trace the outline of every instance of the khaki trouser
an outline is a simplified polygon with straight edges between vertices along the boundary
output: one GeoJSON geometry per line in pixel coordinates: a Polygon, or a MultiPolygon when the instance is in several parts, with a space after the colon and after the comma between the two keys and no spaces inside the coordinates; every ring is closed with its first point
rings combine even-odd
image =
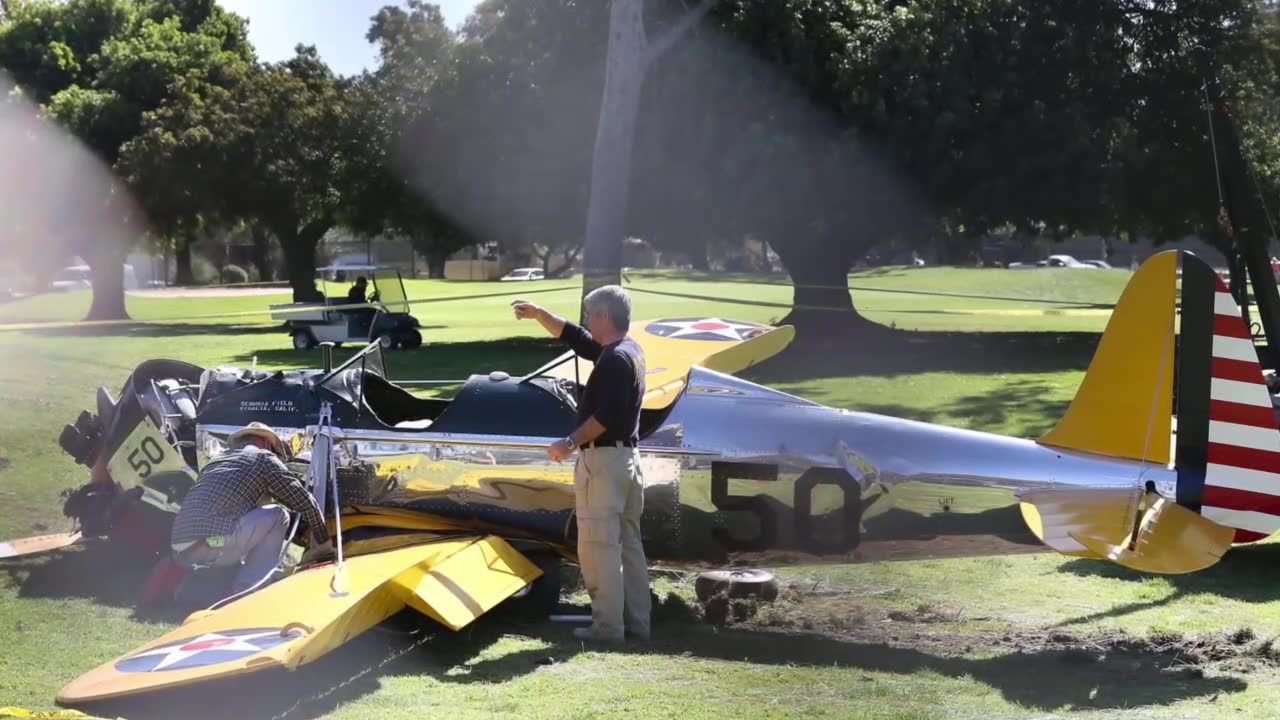
{"type": "Polygon", "coordinates": [[[643,479],[639,464],[639,454],[634,448],[616,447],[585,448],[579,455],[575,468],[575,493],[578,533],[578,552],[581,571],[592,602],[593,633],[604,638],[623,638],[624,630],[644,636],[649,634],[650,596],[648,567],[641,541],[640,524],[643,506],[643,479]]]}

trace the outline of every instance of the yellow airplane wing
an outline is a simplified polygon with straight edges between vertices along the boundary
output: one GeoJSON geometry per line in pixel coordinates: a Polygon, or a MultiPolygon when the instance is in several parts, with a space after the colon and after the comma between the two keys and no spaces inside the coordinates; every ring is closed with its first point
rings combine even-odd
{"type": "MultiPolygon", "coordinates": [[[[725,373],[739,372],[776,354],[786,347],[794,337],[794,328],[790,326],[773,327],[756,323],[716,318],[672,318],[658,320],[633,322],[628,333],[643,349],[647,366],[646,391],[643,407],[647,409],[660,409],[670,404],[683,388],[690,368],[696,364],[725,373]]],[[[576,379],[585,384],[590,375],[592,363],[586,360],[566,361],[546,373],[550,376],[576,379]]],[[[572,352],[562,355],[560,359],[572,358],[572,352]]]]}
{"type": "Polygon", "coordinates": [[[81,540],[81,534],[77,531],[72,532],[52,534],[22,538],[0,543],[0,558],[15,557],[46,552],[63,548],[75,544],[81,540]]]}
{"type": "Polygon", "coordinates": [[[58,702],[70,704],[113,698],[274,668],[292,669],[316,659],[409,605],[457,631],[541,575],[541,570],[498,536],[448,537],[406,548],[349,558],[345,564],[345,596],[331,592],[332,564],[307,569],[216,610],[196,612],[180,627],[77,678],[59,692],[58,702]]]}

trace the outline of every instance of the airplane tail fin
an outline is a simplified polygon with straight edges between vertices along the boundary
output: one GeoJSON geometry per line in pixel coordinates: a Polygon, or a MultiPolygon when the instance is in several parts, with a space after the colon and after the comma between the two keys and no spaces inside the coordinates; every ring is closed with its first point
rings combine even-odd
{"type": "Polygon", "coordinates": [[[1060,423],[1039,440],[1042,444],[1140,461],[1177,469],[1176,504],[1144,488],[1134,488],[1128,506],[1132,521],[1123,530],[1114,523],[1114,509],[1078,499],[1070,489],[1053,490],[1043,497],[1024,497],[1023,514],[1042,540],[1063,552],[1112,560],[1129,567],[1156,572],[1185,572],[1210,565],[1234,543],[1256,541],[1280,529],[1280,430],[1251,337],[1233,297],[1217,274],[1201,259],[1179,250],[1156,254],[1139,268],[1122,294],[1078,392],[1060,423]]]}
{"type": "Polygon", "coordinates": [[[1235,543],[1254,542],[1280,530],[1280,428],[1252,339],[1235,300],[1220,277],[1195,256],[1183,256],[1181,319],[1177,388],[1177,438],[1175,460],[1178,476],[1177,502],[1222,526],[1233,528],[1235,543]]]}
{"type": "Polygon", "coordinates": [[[1154,255],[1139,268],[1121,295],[1079,389],[1068,410],[1058,424],[1039,440],[1042,444],[1166,465],[1170,461],[1174,364],[1174,327],[1178,252],[1172,251],[1154,255]]]}

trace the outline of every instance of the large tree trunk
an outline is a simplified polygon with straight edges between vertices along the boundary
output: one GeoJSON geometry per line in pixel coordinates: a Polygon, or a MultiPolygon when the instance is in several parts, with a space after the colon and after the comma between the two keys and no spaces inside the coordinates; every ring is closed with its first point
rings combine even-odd
{"type": "Polygon", "coordinates": [[[300,228],[288,227],[273,228],[284,253],[289,281],[293,294],[293,302],[314,302],[321,296],[316,287],[314,279],[316,264],[316,248],[319,241],[332,225],[330,220],[317,220],[300,228]]]}
{"type": "Polygon", "coordinates": [[[125,305],[123,272],[124,252],[109,248],[95,248],[86,258],[90,266],[92,279],[92,298],[91,307],[86,318],[88,320],[114,320],[129,319],[125,305]]]}
{"type": "Polygon", "coordinates": [[[428,268],[428,277],[432,279],[443,279],[445,276],[445,268],[448,257],[450,253],[437,251],[426,253],[428,268]]]}
{"type": "Polygon", "coordinates": [[[792,310],[779,323],[795,325],[800,340],[833,340],[849,330],[884,329],[881,325],[867,320],[857,312],[848,287],[848,272],[851,262],[846,258],[834,257],[831,252],[836,243],[817,241],[806,242],[793,240],[775,247],[794,284],[792,310]]]}
{"type": "Polygon", "coordinates": [[[175,245],[175,285],[182,286],[190,286],[195,284],[192,266],[192,259],[191,250],[192,240],[188,237],[183,237],[175,245]]]}
{"type": "Polygon", "coordinates": [[[314,280],[315,268],[315,245],[303,242],[296,236],[290,238],[282,235],[280,238],[285,257],[288,279],[293,293],[293,302],[314,302],[319,294],[314,280]]]}
{"type": "Polygon", "coordinates": [[[270,282],[274,280],[274,271],[270,259],[270,236],[265,227],[255,223],[251,228],[251,235],[253,242],[253,259],[260,282],[270,282]]]}
{"type": "Polygon", "coordinates": [[[557,278],[563,275],[572,268],[582,250],[581,246],[562,251],[562,261],[560,265],[554,268],[550,267],[550,261],[552,254],[549,250],[544,265],[544,276],[547,278],[557,278]]]}
{"type": "Polygon", "coordinates": [[[643,0],[614,0],[611,11],[605,80],[594,148],[586,230],[583,296],[600,286],[620,283],[621,245],[624,238],[630,179],[632,150],[646,64],[643,0]]]}
{"type": "Polygon", "coordinates": [[[688,257],[691,265],[694,270],[702,272],[710,272],[710,265],[708,255],[708,243],[704,240],[695,240],[688,252],[688,257]]]}

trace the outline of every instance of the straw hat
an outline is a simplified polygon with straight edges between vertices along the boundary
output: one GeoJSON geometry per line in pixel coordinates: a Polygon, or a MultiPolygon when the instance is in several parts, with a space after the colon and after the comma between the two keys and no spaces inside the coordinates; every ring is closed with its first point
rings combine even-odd
{"type": "Polygon", "coordinates": [[[227,439],[227,447],[232,447],[239,441],[248,436],[257,436],[267,440],[270,448],[282,461],[287,459],[287,452],[284,442],[271,428],[259,422],[253,422],[232,434],[227,439]]]}

